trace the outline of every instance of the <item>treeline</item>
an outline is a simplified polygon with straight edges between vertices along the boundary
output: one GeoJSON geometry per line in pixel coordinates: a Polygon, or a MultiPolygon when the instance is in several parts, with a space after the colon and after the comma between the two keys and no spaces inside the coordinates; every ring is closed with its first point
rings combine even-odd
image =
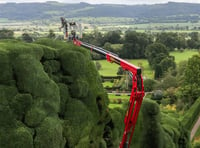
{"type": "MultiPolygon", "coordinates": [[[[174,69],[176,66],[174,57],[169,55],[169,52],[172,51],[177,50],[181,52],[185,49],[200,49],[200,40],[198,32],[185,33],[181,33],[163,32],[154,34],[142,33],[134,31],[126,31],[124,35],[120,30],[110,31],[104,34],[96,30],[92,33],[88,34],[83,34],[83,41],[99,46],[103,47],[108,50],[117,54],[121,57],[125,59],[147,59],[152,69],[155,70],[155,78],[161,78],[166,71],[170,68],[174,69]],[[113,49],[113,44],[117,45],[113,49]]],[[[103,57],[97,56],[99,55],[94,54],[93,59],[100,59],[103,57]]]]}
{"type": "Polygon", "coordinates": [[[51,19],[59,17],[62,15],[73,18],[78,17],[117,17],[136,18],[136,23],[141,21],[146,22],[175,21],[173,20],[180,21],[199,21],[200,9],[199,4],[183,3],[178,3],[170,2],[165,4],[147,5],[116,5],[112,4],[108,5],[103,4],[97,5],[93,5],[85,3],[71,4],[64,3],[60,3],[52,1],[53,2],[39,3],[12,3],[0,4],[0,18],[6,18],[14,20],[36,20],[51,19]]]}
{"type": "Polygon", "coordinates": [[[151,34],[147,33],[142,33],[134,31],[126,31],[124,35],[120,30],[112,31],[106,32],[108,33],[103,34],[97,30],[94,30],[92,33],[88,34],[83,34],[83,41],[96,45],[96,46],[107,47],[107,50],[114,51],[118,54],[123,58],[133,59],[146,58],[147,58],[145,54],[146,51],[148,46],[154,43],[160,43],[164,45],[167,49],[168,51],[172,51],[177,50],[181,51],[187,48],[188,49],[199,49],[200,47],[200,42],[199,34],[198,32],[184,33],[163,32],[151,34]],[[112,44],[123,44],[123,47],[114,49],[111,45],[112,44]]]}
{"type": "MultiPolygon", "coordinates": [[[[83,34],[82,40],[91,44],[102,47],[108,50],[117,54],[122,58],[127,59],[147,59],[151,68],[155,71],[155,75],[154,75],[156,79],[161,78],[165,72],[169,69],[174,69],[176,66],[174,57],[170,56],[169,53],[170,51],[179,50],[181,53],[185,48],[192,49],[199,49],[200,45],[199,32],[184,33],[180,33],[164,32],[154,34],[135,32],[137,31],[131,31],[129,30],[124,33],[123,34],[120,30],[110,31],[104,34],[98,31],[99,30],[95,30],[91,33],[87,34],[83,34]]],[[[10,30],[2,29],[4,30],[0,30],[0,39],[7,39],[14,38],[14,32],[10,30]]],[[[23,33],[18,39],[28,42],[32,42],[39,37],[27,33],[23,33]]],[[[56,39],[62,39],[62,36],[57,38],[53,30],[49,30],[49,32],[45,37],[56,39]]],[[[105,58],[97,54],[93,54],[93,59],[100,59],[105,58]]]]}

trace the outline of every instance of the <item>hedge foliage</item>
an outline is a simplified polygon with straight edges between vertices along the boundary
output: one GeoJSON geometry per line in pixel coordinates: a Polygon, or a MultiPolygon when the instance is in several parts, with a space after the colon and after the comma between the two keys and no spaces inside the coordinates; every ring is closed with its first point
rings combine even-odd
{"type": "Polygon", "coordinates": [[[107,123],[111,121],[111,117],[109,111],[107,110],[108,100],[101,83],[101,79],[94,64],[91,60],[89,53],[84,49],[73,45],[69,43],[47,39],[42,39],[32,43],[26,43],[15,40],[1,40],[0,43],[0,114],[0,147],[9,148],[34,148],[62,148],[67,147],[72,148],[77,147],[100,147],[105,148],[107,144],[105,140],[103,139],[104,129],[107,123]]]}
{"type": "Polygon", "coordinates": [[[196,121],[199,116],[200,110],[200,98],[198,98],[195,102],[186,113],[183,118],[182,121],[184,127],[188,129],[192,129],[193,126],[195,121],[196,121]]]}
{"type": "MultiPolygon", "coordinates": [[[[122,109],[107,109],[108,101],[106,94],[101,83],[101,79],[94,64],[91,60],[89,53],[84,49],[73,45],[69,43],[47,39],[41,39],[33,43],[26,43],[15,40],[1,40],[0,43],[0,147],[7,148],[66,148],[95,148],[118,147],[122,137],[124,126],[123,121],[126,111],[122,109]]],[[[175,119],[176,117],[168,116],[168,114],[161,114],[158,106],[154,101],[144,100],[135,130],[131,147],[180,147],[187,144],[187,133],[180,122],[175,119]]]]}

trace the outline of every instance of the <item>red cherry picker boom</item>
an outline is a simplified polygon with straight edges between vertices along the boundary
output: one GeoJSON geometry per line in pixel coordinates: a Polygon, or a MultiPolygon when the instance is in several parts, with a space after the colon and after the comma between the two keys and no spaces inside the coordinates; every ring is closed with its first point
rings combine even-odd
{"type": "Polygon", "coordinates": [[[140,109],[145,92],[144,93],[143,79],[141,73],[141,68],[134,65],[122,59],[115,54],[108,51],[104,49],[81,41],[77,39],[76,35],[74,30],[71,32],[73,33],[72,36],[73,44],[77,46],[80,46],[95,52],[104,56],[105,56],[108,62],[115,63],[121,66],[124,70],[128,71],[132,78],[132,88],[129,103],[127,111],[125,116],[124,121],[125,126],[122,139],[120,143],[119,148],[129,148],[134,131],[136,123],[140,109]]]}

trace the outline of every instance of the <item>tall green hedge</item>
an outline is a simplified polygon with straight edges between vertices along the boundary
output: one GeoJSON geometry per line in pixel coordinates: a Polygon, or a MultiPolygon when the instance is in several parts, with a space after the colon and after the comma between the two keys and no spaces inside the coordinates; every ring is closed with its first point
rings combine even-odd
{"type": "Polygon", "coordinates": [[[88,52],[84,49],[65,42],[46,39],[42,39],[32,43],[26,43],[15,40],[0,40],[0,97],[0,147],[9,148],[14,148],[18,147],[23,148],[46,148],[81,147],[106,147],[106,141],[103,139],[104,129],[106,125],[111,119],[110,113],[107,109],[108,100],[101,83],[101,79],[90,57],[88,52]]]}
{"type": "Polygon", "coordinates": [[[183,118],[181,122],[182,122],[184,127],[188,129],[192,129],[193,126],[195,121],[196,121],[199,116],[200,110],[200,98],[198,98],[195,102],[186,113],[183,118]]]}

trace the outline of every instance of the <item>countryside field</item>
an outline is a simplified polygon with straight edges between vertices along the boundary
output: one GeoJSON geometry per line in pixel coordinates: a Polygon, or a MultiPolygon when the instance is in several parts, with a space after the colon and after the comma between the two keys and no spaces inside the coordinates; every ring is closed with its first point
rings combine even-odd
{"type": "MultiPolygon", "coordinates": [[[[97,60],[99,61],[101,65],[101,69],[99,71],[100,75],[107,76],[116,76],[119,66],[117,64],[111,63],[110,63],[106,60],[97,60]]],[[[153,79],[154,73],[150,66],[149,65],[147,60],[145,59],[133,59],[131,60],[127,60],[131,63],[142,68],[142,75],[146,78],[148,78],[153,79]]],[[[175,57],[175,61],[177,64],[183,61],[187,60],[193,56],[194,55],[199,53],[195,50],[185,50],[184,52],[174,51],[169,54],[175,57]]]]}
{"type": "MultiPolygon", "coordinates": [[[[99,71],[100,75],[107,76],[115,76],[117,75],[117,71],[119,66],[115,64],[110,63],[105,60],[101,60],[99,61],[102,67],[99,71]]],[[[153,71],[148,64],[148,61],[145,59],[138,59],[136,60],[127,60],[130,62],[135,65],[142,67],[143,77],[151,79],[153,79],[154,75],[153,77],[154,72],[153,71]]],[[[125,102],[129,100],[130,96],[129,96],[125,94],[118,95],[114,94],[108,94],[109,99],[110,101],[109,108],[123,107],[122,106],[121,102],[125,102]]],[[[193,56],[194,55],[199,53],[195,50],[185,50],[184,52],[174,51],[169,54],[175,57],[175,61],[177,64],[183,61],[187,60],[193,56]]],[[[112,87],[113,83],[109,81],[107,81],[103,83],[104,88],[105,87],[112,87]]]]}

